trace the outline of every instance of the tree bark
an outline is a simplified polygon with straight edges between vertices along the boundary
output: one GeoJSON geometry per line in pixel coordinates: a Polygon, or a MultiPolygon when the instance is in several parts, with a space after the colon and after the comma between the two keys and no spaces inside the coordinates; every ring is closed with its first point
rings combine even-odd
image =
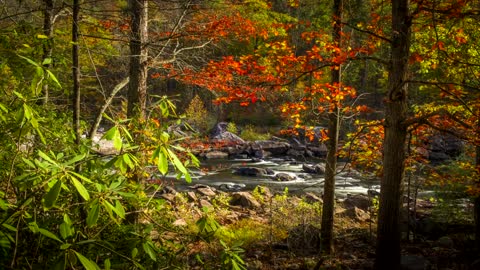
{"type": "MultiPolygon", "coordinates": [[[[47,38],[46,42],[43,44],[43,48],[42,63],[47,59],[52,57],[53,39],[52,41],[53,23],[54,9],[53,0],[44,0],[44,7],[43,14],[44,18],[43,29],[43,33],[47,38]]],[[[45,105],[48,103],[49,95],[49,85],[45,83],[42,87],[42,91],[41,96],[42,96],[41,103],[45,105]]],[[[42,65],[46,68],[49,68],[50,64],[47,63],[42,65]]]]}
{"type": "Polygon", "coordinates": [[[72,66],[73,88],[73,121],[75,137],[75,141],[78,146],[80,143],[80,103],[80,77],[79,60],[78,37],[79,32],[78,27],[79,19],[80,5],[79,0],[73,0],[73,8],[72,31],[72,66]]]}
{"type": "Polygon", "coordinates": [[[404,122],[407,117],[407,94],[408,86],[406,82],[407,78],[408,63],[410,44],[411,19],[409,15],[409,0],[392,0],[392,31],[388,91],[385,101],[385,131],[383,161],[383,176],[381,180],[381,189],[378,220],[376,258],[375,265],[376,269],[400,269],[400,233],[399,222],[402,188],[402,181],[404,176],[407,127],[404,122]]]}
{"type": "Polygon", "coordinates": [[[131,27],[130,50],[131,55],[129,77],[130,77],[128,93],[128,102],[127,115],[130,119],[135,116],[141,119],[145,118],[146,112],[147,82],[147,63],[148,51],[146,46],[148,35],[148,0],[129,0],[131,16],[131,27]]]}
{"type": "MultiPolygon", "coordinates": [[[[326,164],[323,201],[321,228],[321,254],[331,254],[334,250],[333,242],[334,238],[333,228],[334,220],[335,194],[335,179],[337,159],[337,153],[340,121],[339,120],[339,109],[335,106],[334,110],[328,114],[328,136],[326,164]]],[[[341,23],[343,3],[343,0],[335,0],[333,8],[333,30],[332,34],[335,45],[339,47],[341,46],[341,34],[342,28],[341,23]]],[[[331,77],[331,84],[340,87],[341,77],[341,64],[332,68],[331,77]]]]}
{"type": "MultiPolygon", "coordinates": [[[[480,194],[477,194],[477,195],[474,202],[474,214],[475,234],[475,246],[478,252],[480,252],[480,194]]],[[[476,154],[475,163],[478,174],[480,174],[480,145],[476,145],[476,154]]],[[[479,111],[479,118],[477,121],[477,125],[480,131],[480,109],[479,111]]],[[[480,179],[477,179],[477,185],[479,185],[480,187],[480,179]]]]}

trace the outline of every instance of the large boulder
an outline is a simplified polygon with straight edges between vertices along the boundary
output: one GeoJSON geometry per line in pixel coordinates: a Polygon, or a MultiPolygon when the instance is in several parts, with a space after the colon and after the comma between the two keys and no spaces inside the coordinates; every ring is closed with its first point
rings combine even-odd
{"type": "Polygon", "coordinates": [[[270,175],[272,174],[272,172],[264,168],[250,167],[239,167],[234,170],[234,174],[240,175],[243,176],[249,176],[256,177],[270,175]]]}
{"type": "Polygon", "coordinates": [[[229,144],[245,144],[245,141],[238,136],[232,133],[227,131],[227,129],[228,123],[224,122],[218,122],[214,127],[211,132],[211,133],[210,137],[212,141],[220,141],[229,144]]]}
{"type": "Polygon", "coordinates": [[[431,137],[427,146],[429,160],[434,163],[438,163],[452,159],[459,156],[463,150],[464,144],[461,140],[456,137],[452,135],[446,134],[438,134],[431,137]]]}
{"type": "Polygon", "coordinates": [[[240,206],[246,208],[258,208],[261,206],[260,204],[250,193],[246,192],[237,192],[233,194],[231,199],[229,203],[234,206],[240,206]]]}
{"type": "Polygon", "coordinates": [[[325,174],[325,165],[323,164],[319,164],[313,165],[303,164],[302,167],[303,171],[307,173],[314,174],[325,174]]]}
{"type": "Polygon", "coordinates": [[[225,159],[229,157],[229,154],[225,152],[219,151],[210,151],[212,152],[208,152],[204,155],[206,159],[225,159]]]}
{"type": "Polygon", "coordinates": [[[353,208],[355,207],[361,209],[367,212],[372,205],[372,199],[365,195],[361,194],[356,194],[354,195],[348,195],[346,199],[344,200],[343,204],[345,208],[353,208]]]}
{"type": "Polygon", "coordinates": [[[259,148],[272,154],[273,155],[284,155],[290,148],[290,144],[286,142],[282,141],[274,140],[259,140],[252,143],[252,149],[256,149],[259,148]]]}
{"type": "Polygon", "coordinates": [[[292,181],[296,179],[297,178],[293,175],[292,175],[285,173],[277,173],[273,178],[274,180],[282,182],[288,181],[292,181]]]}

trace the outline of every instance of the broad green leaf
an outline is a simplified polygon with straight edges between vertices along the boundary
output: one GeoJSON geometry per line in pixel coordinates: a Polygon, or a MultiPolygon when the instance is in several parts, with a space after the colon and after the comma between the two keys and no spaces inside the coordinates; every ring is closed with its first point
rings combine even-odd
{"type": "Polygon", "coordinates": [[[167,143],[169,139],[170,135],[166,132],[162,132],[161,136],[160,134],[160,139],[163,143],[167,143]]]}
{"type": "Polygon", "coordinates": [[[47,237],[60,242],[63,243],[63,241],[58,238],[55,234],[47,230],[42,228],[38,228],[38,232],[43,235],[47,237]]]}
{"type": "Polygon", "coordinates": [[[85,154],[81,154],[76,156],[64,163],[65,166],[67,166],[77,163],[77,162],[82,160],[84,159],[86,155],[85,154]]]}
{"type": "Polygon", "coordinates": [[[97,198],[94,203],[90,209],[88,213],[86,221],[87,225],[87,226],[91,227],[95,225],[96,225],[99,215],[100,209],[97,198]]]}
{"type": "Polygon", "coordinates": [[[136,257],[138,253],[138,249],[137,248],[133,248],[131,253],[131,257],[134,258],[136,257]]]}
{"type": "Polygon", "coordinates": [[[59,165],[46,154],[40,150],[39,149],[38,154],[39,156],[48,162],[54,165],[58,165],[57,166],[59,165]]]}
{"type": "Polygon", "coordinates": [[[105,258],[104,265],[105,270],[110,270],[111,268],[111,264],[110,259],[107,258],[106,260],[105,258]]]}
{"type": "Polygon", "coordinates": [[[81,254],[75,251],[74,250],[75,254],[80,261],[83,266],[84,266],[86,270],[95,270],[100,269],[98,265],[96,263],[89,259],[85,257],[81,254]]]}
{"type": "Polygon", "coordinates": [[[48,75],[48,78],[52,80],[55,84],[56,83],[59,88],[63,88],[62,87],[60,83],[56,77],[50,70],[46,70],[48,75]]]}
{"type": "Polygon", "coordinates": [[[13,232],[16,232],[17,230],[16,228],[6,223],[3,223],[2,226],[9,230],[13,232]]]}
{"type": "Polygon", "coordinates": [[[122,158],[125,164],[127,164],[130,169],[133,169],[135,166],[130,158],[128,153],[126,153],[122,155],[122,158]]]}
{"type": "Polygon", "coordinates": [[[167,103],[163,100],[164,101],[160,102],[159,106],[161,110],[161,112],[163,117],[167,117],[169,116],[169,112],[167,103]]]}
{"type": "Polygon", "coordinates": [[[73,171],[70,171],[69,174],[72,175],[73,175],[78,178],[88,183],[92,183],[92,181],[86,177],[73,171]]]}
{"type": "Polygon", "coordinates": [[[36,38],[37,37],[39,39],[48,39],[48,36],[47,36],[43,34],[37,34],[36,38]]]}
{"type": "Polygon", "coordinates": [[[125,210],[123,206],[120,202],[119,200],[115,200],[115,209],[117,210],[116,212],[123,220],[125,217],[125,210]]]}
{"type": "Polygon", "coordinates": [[[157,256],[153,247],[152,246],[151,242],[145,242],[142,244],[143,250],[144,248],[145,253],[147,253],[152,260],[155,261],[157,260],[157,256]]]}
{"type": "Polygon", "coordinates": [[[34,169],[36,168],[35,164],[31,161],[22,157],[22,159],[26,165],[27,164],[30,168],[34,169]]]}
{"type": "Polygon", "coordinates": [[[164,152],[163,151],[159,151],[158,157],[158,161],[157,163],[158,169],[162,175],[166,175],[168,172],[168,160],[164,152]]]}
{"type": "Polygon", "coordinates": [[[167,149],[167,150],[172,161],[175,166],[181,173],[186,174],[188,173],[182,162],[179,159],[174,152],[169,149],[167,149]]]}
{"type": "Polygon", "coordinates": [[[125,216],[125,212],[122,206],[122,210],[118,209],[109,202],[105,200],[105,201],[102,202],[104,205],[106,207],[117,214],[119,217],[124,218],[125,216]]]}
{"type": "Polygon", "coordinates": [[[18,55],[19,57],[25,60],[29,63],[37,67],[41,67],[39,64],[32,60],[26,57],[19,55],[18,55]]]}
{"type": "Polygon", "coordinates": [[[63,244],[59,247],[63,250],[65,250],[69,248],[70,246],[71,248],[71,244],[67,243],[63,244]]]}
{"type": "Polygon", "coordinates": [[[65,222],[61,224],[60,225],[59,227],[60,235],[63,239],[66,239],[74,234],[74,231],[71,226],[65,223],[65,222]]]}
{"type": "Polygon", "coordinates": [[[47,65],[52,64],[52,58],[45,58],[42,63],[42,65],[47,65]]]}
{"type": "Polygon", "coordinates": [[[75,178],[76,177],[70,176],[70,180],[71,179],[73,184],[77,190],[80,195],[81,195],[84,200],[88,201],[90,198],[90,196],[87,190],[82,183],[75,178]]]}
{"type": "Polygon", "coordinates": [[[59,180],[57,180],[50,190],[48,192],[44,197],[43,205],[47,210],[54,206],[54,205],[58,198],[61,188],[61,184],[63,183],[59,180]]]}
{"type": "Polygon", "coordinates": [[[113,126],[115,127],[110,128],[102,137],[107,140],[112,140],[115,135],[118,131],[117,126],[113,126]]]}

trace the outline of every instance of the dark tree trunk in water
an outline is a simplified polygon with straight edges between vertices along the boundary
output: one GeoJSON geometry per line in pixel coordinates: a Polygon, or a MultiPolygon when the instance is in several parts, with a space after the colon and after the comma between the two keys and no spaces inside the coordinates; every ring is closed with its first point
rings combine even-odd
{"type": "Polygon", "coordinates": [[[141,119],[145,118],[146,109],[147,87],[147,62],[148,52],[146,42],[147,44],[148,32],[148,0],[129,0],[131,16],[131,27],[130,50],[131,55],[129,77],[128,102],[127,115],[130,119],[135,116],[141,119]]]}
{"type": "Polygon", "coordinates": [[[410,29],[411,23],[408,9],[409,5],[409,0],[392,0],[392,29],[388,92],[385,101],[385,131],[383,161],[383,176],[381,182],[381,188],[378,221],[375,269],[400,269],[400,234],[399,223],[402,189],[402,182],[404,175],[405,152],[407,132],[407,127],[404,123],[407,117],[407,75],[410,44],[410,29]]]}
{"type": "MultiPolygon", "coordinates": [[[[336,170],[339,129],[339,111],[336,106],[333,111],[328,114],[328,135],[326,165],[325,176],[322,213],[321,230],[321,253],[325,254],[329,254],[333,253],[333,244],[334,236],[333,232],[335,197],[335,178],[336,170]]],[[[341,22],[343,4],[343,0],[335,0],[333,10],[333,19],[334,21],[332,34],[335,45],[340,47],[341,43],[341,33],[342,29],[341,22]]],[[[341,77],[341,66],[337,65],[331,72],[331,84],[340,87],[341,77]]]]}

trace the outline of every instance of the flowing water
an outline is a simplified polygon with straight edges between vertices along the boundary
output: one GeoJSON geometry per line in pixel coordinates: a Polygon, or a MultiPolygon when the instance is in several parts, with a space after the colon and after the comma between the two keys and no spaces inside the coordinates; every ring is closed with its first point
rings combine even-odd
{"type": "MultiPolygon", "coordinates": [[[[313,192],[319,194],[323,192],[324,175],[311,174],[305,173],[302,169],[303,162],[298,162],[278,158],[280,159],[270,159],[255,161],[248,159],[218,160],[207,160],[202,162],[200,170],[193,170],[193,181],[189,184],[184,181],[175,181],[175,185],[177,189],[185,189],[193,185],[202,184],[214,187],[218,189],[227,191],[248,190],[253,190],[257,185],[266,186],[275,191],[283,191],[286,187],[290,193],[296,193],[313,192]],[[285,173],[294,177],[293,181],[278,181],[273,179],[273,175],[263,176],[245,176],[234,174],[235,168],[248,167],[267,168],[273,170],[274,174],[285,173]]],[[[337,197],[344,197],[348,194],[366,194],[369,189],[379,191],[379,180],[365,177],[353,170],[349,171],[345,170],[338,173],[336,177],[336,193],[337,197]]],[[[339,164],[338,170],[342,169],[343,164],[339,164]]],[[[309,164],[314,164],[315,161],[310,161],[309,164]]]]}

